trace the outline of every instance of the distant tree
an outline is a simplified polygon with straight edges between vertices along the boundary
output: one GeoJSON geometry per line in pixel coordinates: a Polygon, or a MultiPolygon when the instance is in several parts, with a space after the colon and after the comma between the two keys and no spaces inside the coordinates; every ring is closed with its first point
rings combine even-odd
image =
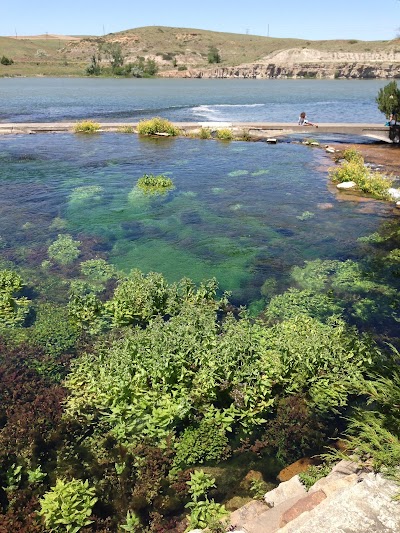
{"type": "Polygon", "coordinates": [[[13,59],[7,57],[3,55],[0,60],[0,63],[3,65],[12,65],[14,63],[13,59]]]}
{"type": "Polygon", "coordinates": [[[215,46],[211,46],[209,47],[208,58],[208,62],[211,63],[219,63],[221,62],[221,58],[218,50],[215,46]]]}
{"type": "Polygon", "coordinates": [[[86,74],[88,75],[92,75],[99,76],[101,72],[101,67],[100,65],[101,61],[101,57],[99,53],[96,57],[96,54],[93,54],[90,65],[86,68],[86,74]]]}
{"type": "Polygon", "coordinates": [[[100,50],[110,62],[111,67],[113,71],[118,68],[122,66],[124,62],[124,58],[121,45],[117,42],[108,42],[100,44],[100,50]]]}
{"type": "Polygon", "coordinates": [[[400,114],[400,90],[398,89],[396,81],[392,81],[380,89],[376,98],[376,103],[377,101],[379,111],[385,114],[386,118],[389,118],[390,114],[400,114]]]}

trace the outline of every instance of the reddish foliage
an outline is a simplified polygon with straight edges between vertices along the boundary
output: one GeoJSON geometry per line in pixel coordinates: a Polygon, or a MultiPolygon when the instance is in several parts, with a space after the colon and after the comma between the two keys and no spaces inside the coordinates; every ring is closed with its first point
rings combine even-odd
{"type": "Polygon", "coordinates": [[[249,450],[256,453],[260,453],[264,448],[271,447],[275,449],[278,456],[286,462],[292,462],[314,451],[320,450],[326,439],[326,425],[317,416],[308,405],[304,396],[300,395],[294,395],[279,400],[275,418],[268,422],[268,426],[261,439],[257,440],[253,445],[248,447],[249,450]]]}
{"type": "Polygon", "coordinates": [[[0,533],[43,533],[45,529],[40,520],[36,512],[39,507],[38,501],[36,496],[33,496],[29,490],[23,491],[21,490],[12,494],[12,503],[5,514],[0,514],[0,533]]]}
{"type": "Polygon", "coordinates": [[[33,367],[33,363],[44,356],[32,347],[25,345],[10,349],[4,343],[0,343],[0,395],[2,402],[0,410],[0,459],[22,455],[40,454],[48,445],[51,440],[51,435],[60,420],[62,409],[61,403],[65,396],[65,390],[58,385],[53,384],[47,379],[39,374],[33,367]]]}

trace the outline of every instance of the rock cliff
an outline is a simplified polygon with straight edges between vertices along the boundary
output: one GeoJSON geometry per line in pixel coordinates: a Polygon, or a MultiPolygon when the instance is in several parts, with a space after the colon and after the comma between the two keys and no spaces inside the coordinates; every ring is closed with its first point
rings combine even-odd
{"type": "Polygon", "coordinates": [[[400,51],[394,50],[382,52],[360,52],[356,53],[344,52],[327,53],[319,50],[295,48],[273,52],[254,63],[235,66],[215,66],[211,68],[198,68],[181,71],[165,71],[159,74],[164,77],[203,78],[238,78],[267,79],[307,78],[330,79],[371,79],[375,78],[390,79],[400,77],[400,51]]]}

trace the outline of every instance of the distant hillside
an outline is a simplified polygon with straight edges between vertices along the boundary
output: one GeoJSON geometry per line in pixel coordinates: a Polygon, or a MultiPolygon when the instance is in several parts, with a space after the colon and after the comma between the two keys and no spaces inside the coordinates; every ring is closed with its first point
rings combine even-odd
{"type": "MultiPolygon", "coordinates": [[[[159,75],[167,76],[192,77],[342,77],[340,68],[347,66],[348,77],[400,77],[400,41],[367,41],[347,40],[309,41],[298,39],[287,39],[182,28],[158,27],[143,27],[102,36],[76,37],[49,35],[16,38],[0,37],[0,57],[4,55],[14,61],[13,66],[0,65],[0,76],[17,76],[54,75],[59,76],[84,75],[93,55],[97,54],[100,44],[115,42],[120,43],[125,63],[134,63],[140,58],[156,61],[159,75]],[[217,50],[220,57],[219,64],[209,64],[208,55],[211,47],[217,50]],[[360,69],[354,68],[355,64],[360,65],[360,69]]],[[[102,56],[102,65],[107,65],[107,59],[102,56]]]]}

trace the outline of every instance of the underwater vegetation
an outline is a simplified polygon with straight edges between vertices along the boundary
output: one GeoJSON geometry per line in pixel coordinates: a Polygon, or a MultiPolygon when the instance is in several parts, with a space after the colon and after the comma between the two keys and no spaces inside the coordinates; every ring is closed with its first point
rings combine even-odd
{"type": "Polygon", "coordinates": [[[74,262],[78,258],[80,253],[79,248],[80,242],[73,239],[71,235],[67,234],[59,234],[57,238],[48,248],[48,254],[49,258],[60,265],[68,265],[74,262]]]}
{"type": "Polygon", "coordinates": [[[75,203],[84,202],[88,200],[93,201],[97,201],[101,199],[101,196],[104,189],[100,186],[92,185],[90,186],[83,186],[75,188],[71,193],[69,199],[71,203],[75,203]]]}

